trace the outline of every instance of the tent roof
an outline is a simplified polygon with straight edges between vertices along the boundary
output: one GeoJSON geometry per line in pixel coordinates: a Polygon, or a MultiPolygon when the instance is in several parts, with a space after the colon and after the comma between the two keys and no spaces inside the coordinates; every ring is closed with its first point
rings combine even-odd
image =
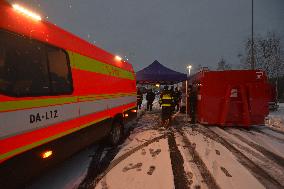
{"type": "Polygon", "coordinates": [[[141,70],[136,73],[137,81],[139,83],[154,83],[167,84],[171,84],[178,83],[187,79],[187,75],[179,72],[177,72],[166,67],[161,64],[156,60],[154,62],[147,67],[141,70]]]}

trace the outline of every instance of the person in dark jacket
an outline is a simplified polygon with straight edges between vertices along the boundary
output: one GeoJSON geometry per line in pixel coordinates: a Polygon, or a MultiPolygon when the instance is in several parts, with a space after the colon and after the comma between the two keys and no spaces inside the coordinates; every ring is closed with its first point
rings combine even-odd
{"type": "Polygon", "coordinates": [[[162,125],[167,127],[168,126],[170,125],[171,121],[172,112],[173,102],[173,98],[172,93],[169,89],[168,91],[168,86],[165,86],[160,98],[162,109],[162,125]],[[166,124],[166,121],[168,121],[168,124],[166,124]]]}
{"type": "Polygon", "coordinates": [[[182,95],[182,94],[178,89],[176,86],[174,93],[174,109],[177,107],[176,111],[179,111],[180,107],[180,103],[182,95]]]}
{"type": "Polygon", "coordinates": [[[192,123],[194,124],[196,121],[196,114],[197,98],[197,94],[192,85],[190,85],[189,88],[189,112],[191,120],[191,124],[192,123]]]}
{"type": "Polygon", "coordinates": [[[137,94],[137,105],[138,109],[141,109],[141,107],[143,99],[143,95],[138,87],[137,94]]]}
{"type": "Polygon", "coordinates": [[[175,95],[174,86],[171,86],[169,90],[170,90],[171,94],[172,99],[173,97],[172,108],[172,114],[174,112],[175,108],[175,104],[174,97],[175,95]]]}
{"type": "Polygon", "coordinates": [[[155,94],[152,90],[151,88],[150,91],[149,89],[146,96],[147,104],[147,111],[152,111],[153,102],[155,99],[155,94]]]}

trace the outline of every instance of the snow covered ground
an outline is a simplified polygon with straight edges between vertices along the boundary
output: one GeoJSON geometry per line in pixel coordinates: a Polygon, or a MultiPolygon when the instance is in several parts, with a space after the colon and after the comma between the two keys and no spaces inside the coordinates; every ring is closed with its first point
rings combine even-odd
{"type": "Polygon", "coordinates": [[[131,134],[122,146],[120,152],[116,156],[110,165],[111,169],[108,170],[96,186],[96,188],[115,188],[119,189],[132,188],[142,189],[147,188],[173,188],[173,183],[171,165],[169,154],[169,150],[164,131],[157,131],[157,124],[159,119],[157,114],[146,113],[143,117],[143,121],[139,122],[136,129],[131,134]]]}
{"type": "Polygon", "coordinates": [[[172,126],[169,130],[160,129],[160,114],[159,105],[156,100],[154,104],[154,110],[150,112],[145,111],[145,105],[139,113],[139,119],[130,126],[131,130],[122,144],[116,148],[112,148],[95,145],[70,159],[46,175],[39,179],[28,188],[85,188],[108,189],[142,189],[203,188],[228,188],[235,189],[240,188],[244,189],[261,188],[284,188],[284,133],[271,124],[276,118],[281,118],[283,123],[283,103],[280,107],[279,111],[271,113],[269,117],[271,121],[269,126],[255,126],[250,129],[232,128],[206,127],[198,124],[194,125],[187,123],[184,114],[175,114],[172,126]]]}
{"type": "Polygon", "coordinates": [[[116,156],[110,166],[94,184],[94,188],[98,189],[127,188],[213,188],[284,188],[284,133],[280,133],[263,126],[254,127],[249,130],[238,128],[232,128],[224,129],[217,127],[205,127],[201,125],[191,125],[185,122],[184,115],[177,114],[172,128],[168,131],[161,131],[156,128],[159,123],[159,113],[146,113],[138,123],[138,127],[134,129],[121,150],[116,156]],[[158,136],[159,140],[155,141],[158,136]]]}
{"type": "Polygon", "coordinates": [[[270,113],[266,121],[266,125],[270,126],[271,127],[279,130],[284,131],[284,103],[280,103],[279,105],[279,109],[276,111],[270,112],[270,113]]]}

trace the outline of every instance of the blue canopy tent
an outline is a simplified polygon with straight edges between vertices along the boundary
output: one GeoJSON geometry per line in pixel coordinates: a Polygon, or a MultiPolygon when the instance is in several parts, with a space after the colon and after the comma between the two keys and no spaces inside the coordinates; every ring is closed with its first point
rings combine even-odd
{"type": "Polygon", "coordinates": [[[137,72],[136,75],[137,83],[142,84],[153,84],[157,83],[162,84],[175,84],[186,80],[187,79],[187,75],[179,72],[177,72],[166,67],[161,64],[156,60],[154,62],[147,67],[137,72]]]}

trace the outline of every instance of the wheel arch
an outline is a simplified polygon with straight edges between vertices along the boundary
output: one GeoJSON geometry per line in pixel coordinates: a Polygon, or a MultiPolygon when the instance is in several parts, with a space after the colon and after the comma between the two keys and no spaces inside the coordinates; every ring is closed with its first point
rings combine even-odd
{"type": "Polygon", "coordinates": [[[121,113],[119,113],[115,115],[112,119],[112,125],[117,122],[120,123],[124,128],[123,118],[123,114],[121,113]]]}

